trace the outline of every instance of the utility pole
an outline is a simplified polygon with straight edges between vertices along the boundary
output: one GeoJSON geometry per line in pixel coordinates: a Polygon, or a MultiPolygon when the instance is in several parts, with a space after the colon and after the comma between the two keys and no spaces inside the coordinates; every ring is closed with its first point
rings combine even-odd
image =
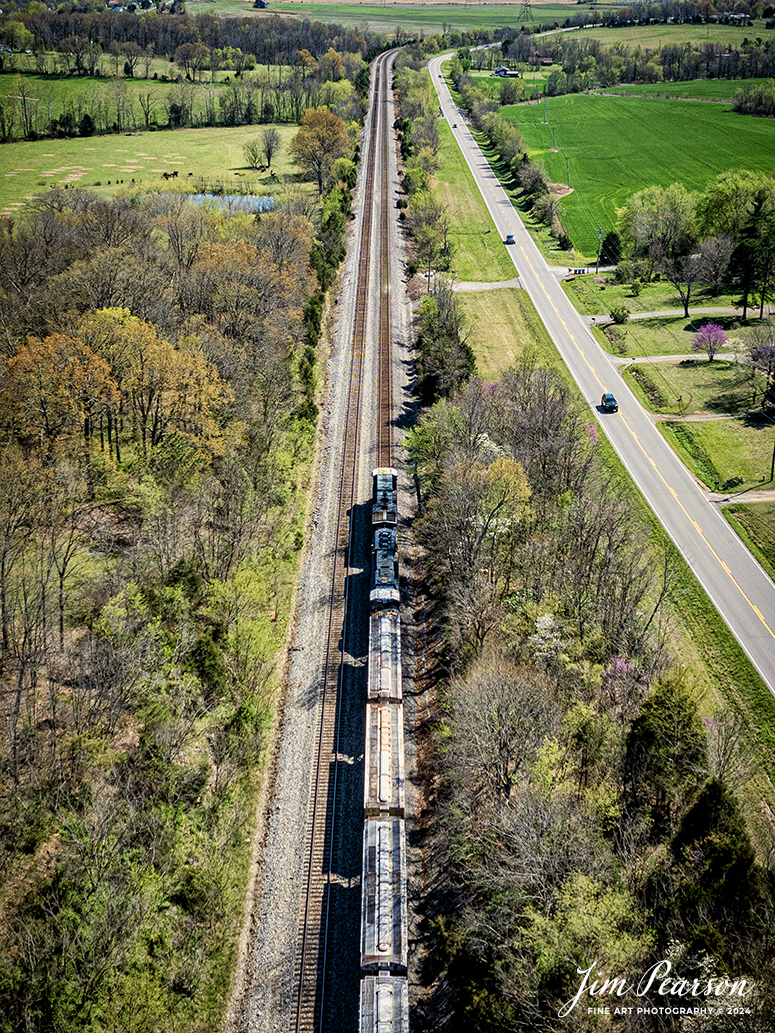
{"type": "Polygon", "coordinates": [[[596,266],[596,276],[599,272],[599,268],[601,252],[602,244],[602,228],[599,228],[598,235],[597,255],[596,266]]]}

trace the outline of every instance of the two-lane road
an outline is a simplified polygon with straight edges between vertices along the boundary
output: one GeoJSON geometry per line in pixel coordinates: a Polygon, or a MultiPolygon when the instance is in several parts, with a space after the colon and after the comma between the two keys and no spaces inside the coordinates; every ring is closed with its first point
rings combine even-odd
{"type": "Polygon", "coordinates": [[[596,411],[600,424],[634,480],[771,691],[775,695],[775,585],[749,553],[650,420],[563,291],[555,273],[547,265],[453,103],[445,81],[440,78],[440,66],[447,54],[429,62],[430,75],[439,95],[442,112],[456,128],[453,132],[502,238],[511,232],[516,244],[508,246],[522,282],[587,402],[596,411]],[[598,408],[604,391],[614,392],[621,408],[618,414],[602,414],[598,408]]]}

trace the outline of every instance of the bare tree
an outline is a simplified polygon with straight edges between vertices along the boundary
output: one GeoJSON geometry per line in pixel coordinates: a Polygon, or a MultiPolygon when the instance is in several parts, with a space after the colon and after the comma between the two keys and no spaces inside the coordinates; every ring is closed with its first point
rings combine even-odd
{"type": "Polygon", "coordinates": [[[264,156],[266,165],[271,168],[273,158],[279,152],[281,141],[280,134],[276,127],[271,126],[264,129],[261,134],[261,152],[264,156]]]}
{"type": "Polygon", "coordinates": [[[466,675],[453,681],[450,687],[450,697],[453,713],[451,724],[456,740],[453,764],[474,804],[488,803],[500,806],[508,801],[518,785],[527,779],[528,766],[546,736],[553,734],[554,726],[548,679],[531,668],[517,669],[496,650],[490,650],[473,665],[466,675]]]}

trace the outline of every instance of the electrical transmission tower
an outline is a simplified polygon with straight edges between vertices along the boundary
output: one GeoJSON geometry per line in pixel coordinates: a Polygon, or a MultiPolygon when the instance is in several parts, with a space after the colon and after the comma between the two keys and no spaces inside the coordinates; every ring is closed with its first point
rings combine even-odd
{"type": "Polygon", "coordinates": [[[516,20],[517,24],[523,23],[533,22],[533,17],[531,7],[530,0],[521,0],[519,8],[519,12],[516,20]]]}

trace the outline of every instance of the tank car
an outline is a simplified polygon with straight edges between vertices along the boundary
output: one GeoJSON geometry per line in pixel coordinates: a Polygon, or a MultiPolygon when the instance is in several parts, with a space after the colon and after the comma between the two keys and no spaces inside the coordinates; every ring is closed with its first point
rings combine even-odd
{"type": "Polygon", "coordinates": [[[400,618],[397,609],[391,608],[376,611],[370,615],[368,677],[368,701],[384,700],[394,702],[402,702],[402,679],[400,618]]]}
{"type": "Polygon", "coordinates": [[[405,977],[385,975],[365,976],[361,981],[359,1033],[409,1033],[408,982],[405,977]]]}
{"type": "Polygon", "coordinates": [[[406,855],[404,822],[401,818],[369,819],[364,824],[361,935],[361,967],[368,973],[387,969],[396,974],[406,974],[407,950],[406,855]]]}
{"type": "Polygon", "coordinates": [[[390,816],[403,817],[405,800],[404,746],[402,704],[383,703],[367,703],[364,788],[364,809],[367,817],[390,816]]]}
{"type": "Polygon", "coordinates": [[[397,526],[397,473],[395,469],[387,467],[381,467],[373,470],[372,509],[372,524],[374,528],[384,526],[397,526]]]}
{"type": "Polygon", "coordinates": [[[372,556],[372,582],[370,596],[371,608],[394,605],[400,602],[398,574],[398,563],[396,549],[396,528],[384,526],[374,530],[372,556]]]}

